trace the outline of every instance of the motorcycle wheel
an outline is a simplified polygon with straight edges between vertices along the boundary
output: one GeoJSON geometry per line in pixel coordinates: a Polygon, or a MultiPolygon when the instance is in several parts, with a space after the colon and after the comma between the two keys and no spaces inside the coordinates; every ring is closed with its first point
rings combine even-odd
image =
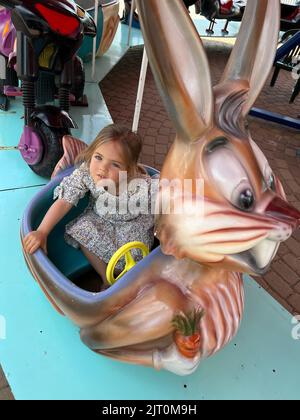
{"type": "Polygon", "coordinates": [[[82,99],[84,93],[85,81],[85,74],[84,65],[82,60],[80,57],[76,56],[73,60],[73,71],[72,84],[70,92],[72,94],[75,96],[76,101],[82,99]]]}
{"type": "Polygon", "coordinates": [[[64,135],[70,134],[70,131],[66,128],[51,128],[41,121],[37,120],[34,124],[35,130],[39,135],[41,139],[43,146],[43,154],[41,159],[39,163],[29,166],[35,173],[41,176],[46,178],[50,178],[53,171],[56,165],[63,155],[62,139],[64,135]]]}

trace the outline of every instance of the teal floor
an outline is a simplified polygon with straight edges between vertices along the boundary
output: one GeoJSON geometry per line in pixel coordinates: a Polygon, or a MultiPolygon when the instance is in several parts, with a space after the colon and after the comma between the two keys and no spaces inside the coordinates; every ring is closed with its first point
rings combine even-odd
{"type": "MultiPolygon", "coordinates": [[[[246,294],[246,307],[242,325],[237,337],[217,355],[203,362],[195,374],[189,377],[179,377],[167,372],[157,372],[152,369],[124,364],[94,354],[80,342],[78,329],[68,320],[58,315],[52,308],[30,274],[23,259],[19,237],[20,222],[25,206],[46,181],[32,173],[22,160],[17,151],[0,151],[0,321],[6,322],[6,338],[0,333],[0,362],[16,399],[218,399],[300,399],[300,342],[292,338],[292,317],[249,277],[245,278],[246,294]]],[[[72,114],[81,128],[73,134],[90,142],[98,131],[111,120],[97,85],[88,77],[86,89],[90,103],[89,108],[72,110],[72,114]]],[[[16,145],[22,128],[20,100],[12,104],[10,114],[0,116],[0,146],[16,145]]],[[[127,27],[121,26],[111,51],[102,59],[97,61],[97,80],[101,79],[126,51],[127,27]]],[[[133,44],[142,43],[139,31],[133,31],[133,44]]]]}

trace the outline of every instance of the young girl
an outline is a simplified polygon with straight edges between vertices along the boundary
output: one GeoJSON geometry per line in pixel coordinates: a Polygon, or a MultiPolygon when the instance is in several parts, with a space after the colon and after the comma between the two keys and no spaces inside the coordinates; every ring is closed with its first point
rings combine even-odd
{"type": "MultiPolygon", "coordinates": [[[[109,287],[106,278],[106,270],[107,264],[114,253],[123,245],[132,241],[142,241],[151,249],[154,237],[153,235],[154,217],[149,210],[148,214],[126,213],[118,211],[123,200],[128,200],[134,193],[134,198],[139,201],[142,209],[145,201],[151,205],[151,197],[150,178],[139,165],[138,161],[142,146],[140,137],[125,127],[113,124],[106,127],[101,131],[92,144],[77,157],[76,162],[82,164],[69,176],[64,178],[61,183],[54,191],[54,199],[58,198],[50,208],[37,230],[30,233],[24,238],[24,247],[26,252],[32,254],[40,247],[47,253],[47,237],[55,226],[78,202],[86,193],[90,192],[90,201],[85,211],[78,217],[66,226],[65,237],[66,242],[74,247],[80,248],[96,271],[101,275],[105,287],[109,287]],[[119,175],[122,170],[127,172],[128,181],[137,178],[142,178],[148,182],[148,191],[139,188],[127,189],[120,194],[119,175]],[[103,204],[106,199],[113,199],[120,205],[116,207],[117,211],[110,214],[99,211],[99,198],[103,204]],[[112,181],[116,187],[116,195],[112,196],[105,186],[112,181]]],[[[120,271],[124,268],[124,261],[119,261],[115,268],[120,271]]],[[[139,259],[140,255],[138,250],[133,250],[131,254],[139,259]]]]}

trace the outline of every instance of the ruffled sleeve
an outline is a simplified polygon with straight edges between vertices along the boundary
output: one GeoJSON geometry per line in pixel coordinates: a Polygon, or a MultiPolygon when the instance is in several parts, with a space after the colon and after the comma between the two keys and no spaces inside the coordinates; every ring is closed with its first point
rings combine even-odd
{"type": "Polygon", "coordinates": [[[66,201],[76,207],[80,199],[82,199],[89,190],[89,180],[90,176],[87,168],[84,162],[79,168],[75,169],[71,175],[67,177],[63,178],[62,182],[55,188],[53,196],[54,199],[62,199],[66,201]]]}

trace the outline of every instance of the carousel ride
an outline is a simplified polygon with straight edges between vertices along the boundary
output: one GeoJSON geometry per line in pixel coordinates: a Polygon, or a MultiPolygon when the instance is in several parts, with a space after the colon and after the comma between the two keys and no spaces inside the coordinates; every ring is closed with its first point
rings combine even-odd
{"type": "MultiPolygon", "coordinates": [[[[201,36],[209,35],[208,36],[216,35],[215,30],[215,25],[220,21],[225,21],[224,27],[221,31],[222,36],[236,36],[236,32],[229,31],[228,29],[230,22],[241,22],[247,1],[248,0],[183,0],[186,7],[188,9],[193,6],[195,7],[195,13],[204,17],[210,22],[208,27],[204,33],[201,33],[201,36]]],[[[286,31],[292,29],[296,29],[300,28],[300,4],[299,0],[281,0],[281,18],[280,31],[286,31]]],[[[135,4],[135,0],[125,0],[125,8],[122,20],[122,23],[131,25],[136,28],[140,28],[139,17],[135,4]]]]}
{"type": "MultiPolygon", "coordinates": [[[[131,267],[106,291],[98,292],[87,288],[90,274],[88,265],[79,252],[67,247],[63,239],[64,226],[69,220],[62,220],[49,240],[48,256],[41,250],[25,257],[29,269],[54,307],[80,328],[82,341],[96,353],[127,362],[168,370],[179,375],[190,375],[205,359],[222,349],[237,333],[243,315],[244,303],[244,291],[242,273],[257,274],[265,273],[275,256],[280,244],[287,239],[299,225],[300,213],[288,204],[280,181],[272,171],[264,155],[252,139],[245,120],[265,82],[275,57],[280,21],[280,2],[255,0],[247,5],[238,38],[220,82],[212,89],[209,67],[201,40],[182,2],[163,2],[159,0],[138,0],[137,5],[149,61],[160,93],[177,133],[176,138],[162,168],[161,178],[170,182],[175,179],[192,181],[192,195],[180,197],[187,200],[187,209],[178,214],[171,211],[177,206],[173,198],[166,199],[163,188],[159,190],[155,235],[160,243],[142,261],[131,267]],[[197,194],[196,184],[199,179],[204,181],[204,194],[197,194]],[[263,52],[257,61],[258,51],[263,52]],[[164,24],[168,20],[168,29],[164,24]]],[[[67,173],[62,173],[36,195],[27,208],[22,221],[21,239],[35,228],[50,206],[53,189],[67,173]]],[[[150,175],[155,175],[155,170],[148,168],[150,175]]],[[[87,203],[83,201],[80,206],[84,207],[87,203]]]]}

